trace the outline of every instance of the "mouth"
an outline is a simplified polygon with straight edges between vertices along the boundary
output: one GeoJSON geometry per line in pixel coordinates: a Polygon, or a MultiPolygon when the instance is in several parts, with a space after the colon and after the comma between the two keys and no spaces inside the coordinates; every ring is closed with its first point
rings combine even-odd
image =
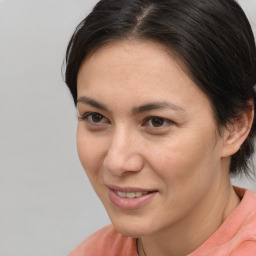
{"type": "Polygon", "coordinates": [[[146,195],[150,193],[153,193],[151,192],[123,192],[115,190],[114,191],[117,195],[118,193],[118,196],[125,198],[130,198],[130,199],[135,198],[142,197],[140,196],[146,195]]]}
{"type": "Polygon", "coordinates": [[[125,187],[127,188],[122,188],[114,186],[108,186],[109,196],[109,198],[113,205],[123,210],[134,210],[142,207],[146,204],[150,203],[158,192],[158,191],[154,190],[150,190],[137,188],[125,187]]]}

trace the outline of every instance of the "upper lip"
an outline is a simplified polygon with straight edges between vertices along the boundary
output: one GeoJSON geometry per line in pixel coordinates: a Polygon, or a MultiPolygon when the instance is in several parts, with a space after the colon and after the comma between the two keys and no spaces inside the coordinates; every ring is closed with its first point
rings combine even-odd
{"type": "Polygon", "coordinates": [[[128,187],[123,187],[112,185],[107,185],[107,186],[109,189],[118,191],[123,192],[129,193],[130,192],[155,192],[158,190],[153,189],[141,188],[137,187],[133,187],[127,186],[128,187]]]}

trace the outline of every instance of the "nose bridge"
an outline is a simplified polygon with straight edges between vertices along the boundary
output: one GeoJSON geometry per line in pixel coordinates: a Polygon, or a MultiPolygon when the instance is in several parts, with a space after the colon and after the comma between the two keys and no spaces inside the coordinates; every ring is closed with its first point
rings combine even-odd
{"type": "Polygon", "coordinates": [[[115,132],[114,130],[110,141],[108,150],[104,162],[105,168],[113,174],[116,175],[121,175],[126,172],[136,172],[141,170],[143,166],[143,160],[140,154],[138,146],[139,144],[138,139],[136,134],[129,129],[123,125],[123,126],[116,127],[115,132]]]}

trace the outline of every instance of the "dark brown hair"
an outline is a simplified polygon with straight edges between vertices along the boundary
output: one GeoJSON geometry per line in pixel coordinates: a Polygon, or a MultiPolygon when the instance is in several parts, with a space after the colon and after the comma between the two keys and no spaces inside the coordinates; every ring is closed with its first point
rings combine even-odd
{"type": "MultiPolygon", "coordinates": [[[[72,94],[75,104],[77,100],[77,76],[82,61],[90,54],[108,42],[129,38],[134,38],[156,42],[162,44],[179,58],[186,68],[188,74],[207,95],[211,101],[217,123],[220,127],[229,123],[240,115],[244,111],[252,107],[250,103],[255,101],[254,85],[256,84],[256,53],[255,42],[252,30],[244,12],[235,0],[100,0],[92,11],[77,27],[69,43],[66,54],[66,69],[65,80],[72,94]]],[[[253,140],[256,130],[254,120],[250,134],[237,153],[232,156],[230,170],[231,174],[249,174],[249,168],[248,163],[254,151],[253,140]]]]}

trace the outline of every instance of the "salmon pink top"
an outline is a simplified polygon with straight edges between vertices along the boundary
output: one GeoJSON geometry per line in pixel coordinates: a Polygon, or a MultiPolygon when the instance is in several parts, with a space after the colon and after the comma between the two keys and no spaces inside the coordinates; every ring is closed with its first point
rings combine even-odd
{"type": "MultiPolygon", "coordinates": [[[[210,236],[201,246],[187,256],[256,256],[256,194],[255,194],[249,190],[234,187],[236,192],[242,200],[239,205],[220,227],[217,231],[210,236]]],[[[67,256],[138,256],[136,245],[136,238],[126,237],[116,231],[112,225],[110,225],[101,229],[90,236],[67,256]]]]}

